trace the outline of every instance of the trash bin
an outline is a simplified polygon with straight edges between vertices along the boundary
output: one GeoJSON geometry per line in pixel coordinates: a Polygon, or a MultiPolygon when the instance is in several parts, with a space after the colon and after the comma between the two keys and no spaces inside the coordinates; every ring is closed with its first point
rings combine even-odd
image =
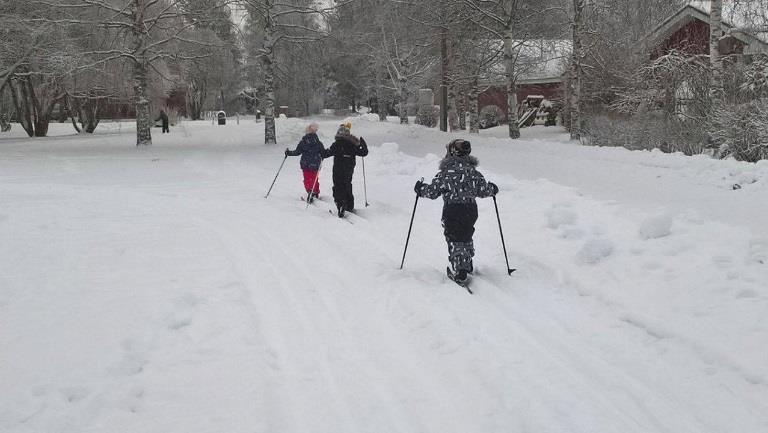
{"type": "Polygon", "coordinates": [[[218,125],[226,125],[226,114],[224,111],[220,111],[217,113],[218,125]]]}

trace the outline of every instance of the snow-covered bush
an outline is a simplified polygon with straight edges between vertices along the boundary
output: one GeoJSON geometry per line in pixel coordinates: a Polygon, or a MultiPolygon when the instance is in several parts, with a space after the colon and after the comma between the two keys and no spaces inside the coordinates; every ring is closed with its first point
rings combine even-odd
{"type": "Polygon", "coordinates": [[[419,107],[416,117],[415,123],[421,125],[428,127],[433,127],[437,126],[439,117],[440,107],[435,105],[423,105],[419,107]]]}
{"type": "Polygon", "coordinates": [[[724,105],[714,110],[709,127],[713,141],[720,146],[719,156],[723,158],[730,156],[742,161],[755,162],[768,158],[768,97],[737,105],[724,105]]]}
{"type": "Polygon", "coordinates": [[[487,105],[480,110],[479,117],[479,127],[482,129],[497,126],[501,123],[501,119],[503,118],[504,114],[498,106],[494,105],[487,105]]]}
{"type": "Polygon", "coordinates": [[[632,149],[649,149],[658,148],[666,152],[682,152],[689,155],[702,153],[710,142],[704,127],[711,108],[711,100],[709,96],[709,79],[710,75],[708,63],[699,57],[693,57],[683,52],[671,51],[636,70],[626,86],[620,89],[609,106],[610,113],[588,116],[583,136],[587,144],[623,146],[632,149]]]}
{"type": "Polygon", "coordinates": [[[657,148],[667,153],[680,152],[689,155],[701,154],[707,146],[708,138],[706,132],[697,122],[671,117],[661,112],[638,113],[633,116],[626,116],[605,113],[591,116],[585,122],[585,133],[581,136],[584,144],[599,146],[620,146],[632,150],[648,150],[657,148]]]}
{"type": "Polygon", "coordinates": [[[739,90],[749,93],[757,97],[763,97],[768,96],[768,56],[764,55],[756,55],[753,62],[746,67],[744,71],[744,78],[739,90]]]}
{"type": "Polygon", "coordinates": [[[10,131],[11,127],[11,124],[8,117],[6,113],[0,113],[0,132],[6,132],[10,131]]]}

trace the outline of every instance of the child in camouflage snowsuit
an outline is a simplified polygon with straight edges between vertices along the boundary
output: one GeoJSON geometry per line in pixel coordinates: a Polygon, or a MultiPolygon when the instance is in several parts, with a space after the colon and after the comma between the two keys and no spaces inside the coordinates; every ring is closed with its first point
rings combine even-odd
{"type": "Polygon", "coordinates": [[[301,155],[300,164],[303,174],[304,187],[307,193],[307,201],[312,202],[314,198],[319,197],[320,191],[320,187],[318,177],[322,159],[322,154],[325,149],[322,143],[317,136],[317,131],[319,127],[318,123],[312,122],[306,127],[305,134],[299,143],[296,149],[292,151],[286,147],[285,156],[296,156],[301,155]]]}
{"type": "Polygon", "coordinates": [[[468,273],[473,273],[472,259],[474,255],[473,236],[475,223],[478,217],[476,198],[495,196],[499,188],[494,184],[486,181],[481,173],[476,170],[478,159],[470,155],[471,147],[469,140],[456,139],[447,144],[447,153],[440,163],[440,170],[429,185],[419,180],[413,188],[418,196],[434,199],[442,195],[444,202],[442,217],[445,238],[448,245],[449,259],[457,281],[466,281],[468,273]]]}

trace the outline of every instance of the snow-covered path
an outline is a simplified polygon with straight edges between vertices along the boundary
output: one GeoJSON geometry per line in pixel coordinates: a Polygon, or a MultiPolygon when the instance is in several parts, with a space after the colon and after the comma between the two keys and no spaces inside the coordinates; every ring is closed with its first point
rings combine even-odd
{"type": "MultiPolygon", "coordinates": [[[[677,189],[724,196],[726,181],[700,182],[710,161],[681,163],[678,156],[571,147],[557,134],[541,142],[527,141],[510,151],[508,142],[490,137],[472,141],[485,175],[500,185],[499,205],[514,274],[507,277],[492,201],[481,201],[476,236],[476,296],[471,296],[444,278],[446,250],[439,225],[440,203],[420,199],[404,271],[398,269],[413,203],[412,182],[434,174],[447,134],[355,119],[353,130],[373,146],[366,163],[369,207],[365,208],[359,164],[355,184],[359,213],[345,222],[328,213],[330,198],[304,209],[297,159],[289,159],[269,199],[263,197],[282,159],[281,149],[258,145],[262,132],[245,123],[224,128],[194,122],[156,139],[152,149],[132,149],[130,132],[37,140],[0,139],[0,428],[10,432],[638,432],[764,432],[768,424],[768,237],[739,220],[760,217],[765,203],[745,204],[731,225],[720,215],[701,214],[714,205],[693,200],[690,205],[632,196],[636,182],[660,171],[678,180],[677,189]],[[620,176],[629,166],[637,169],[634,176],[620,176]],[[625,185],[626,197],[614,197],[625,185]],[[594,180],[579,171],[594,171],[594,180]]],[[[710,170],[748,173],[754,181],[739,192],[766,197],[766,166],[723,164],[710,170]]],[[[278,125],[284,142],[294,144],[304,123],[289,118],[278,125]]],[[[321,136],[328,145],[338,119],[321,122],[321,136]]],[[[330,175],[321,177],[322,194],[329,198],[330,175]]]]}

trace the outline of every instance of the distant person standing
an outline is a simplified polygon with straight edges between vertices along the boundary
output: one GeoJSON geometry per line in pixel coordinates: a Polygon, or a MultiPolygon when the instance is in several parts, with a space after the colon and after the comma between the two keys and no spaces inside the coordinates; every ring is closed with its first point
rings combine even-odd
{"type": "Polygon", "coordinates": [[[162,123],[162,133],[169,133],[169,120],[168,116],[165,111],[161,109],[160,112],[159,117],[154,121],[161,121],[162,123]]]}
{"type": "Polygon", "coordinates": [[[323,159],[332,156],[334,157],[333,173],[333,195],[335,203],[337,207],[339,217],[343,217],[346,211],[354,212],[354,199],[352,187],[352,180],[357,156],[365,157],[368,153],[367,144],[363,138],[358,138],[351,134],[351,123],[345,123],[340,126],[336,134],[334,142],[329,149],[323,151],[322,155],[323,159]]]}

